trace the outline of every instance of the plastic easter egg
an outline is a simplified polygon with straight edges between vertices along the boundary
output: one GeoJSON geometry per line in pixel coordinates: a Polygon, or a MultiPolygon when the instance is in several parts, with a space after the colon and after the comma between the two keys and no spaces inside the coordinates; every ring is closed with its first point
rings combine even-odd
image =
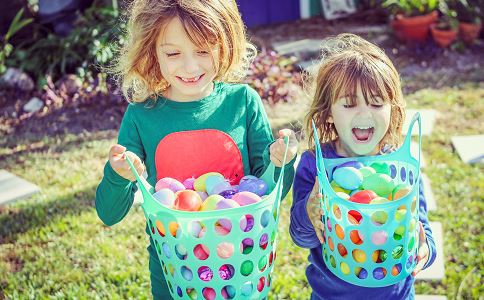
{"type": "Polygon", "coordinates": [[[378,232],[374,232],[371,236],[371,240],[373,244],[377,245],[381,245],[385,243],[386,243],[388,236],[386,232],[384,231],[376,231],[378,232]]]}
{"type": "Polygon", "coordinates": [[[207,259],[209,255],[209,251],[207,247],[206,246],[202,244],[197,244],[199,245],[196,245],[193,251],[196,258],[200,260],[205,260],[207,259]]]}
{"type": "Polygon", "coordinates": [[[348,213],[348,220],[349,220],[351,224],[357,225],[361,223],[362,217],[361,213],[355,210],[350,210],[348,213]]]}
{"type": "Polygon", "coordinates": [[[209,195],[205,192],[197,191],[195,191],[200,197],[202,200],[203,202],[208,196],[209,195]]]}
{"type": "Polygon", "coordinates": [[[382,197],[387,197],[392,191],[394,187],[394,185],[393,181],[389,175],[376,173],[368,176],[363,179],[363,183],[362,184],[364,189],[367,190],[372,190],[378,195],[382,197]]]}
{"type": "Polygon", "coordinates": [[[268,238],[267,234],[263,234],[260,239],[259,244],[260,248],[264,250],[266,249],[268,242],[268,238]]]}
{"type": "Polygon", "coordinates": [[[260,292],[264,289],[265,281],[265,277],[261,277],[258,282],[257,286],[257,290],[260,292]]]}
{"type": "Polygon", "coordinates": [[[340,265],[341,272],[346,275],[350,273],[350,269],[347,263],[346,262],[342,262],[340,265]]]}
{"type": "Polygon", "coordinates": [[[245,297],[249,297],[252,293],[253,291],[253,287],[251,283],[247,284],[244,284],[241,288],[241,295],[245,297]]]}
{"type": "Polygon", "coordinates": [[[213,274],[212,270],[208,267],[207,266],[203,266],[198,269],[198,274],[199,278],[203,281],[209,281],[213,278],[213,274]]]}
{"type": "Polygon", "coordinates": [[[234,299],[236,291],[234,287],[229,285],[222,288],[221,293],[223,299],[234,299]]]}
{"type": "Polygon", "coordinates": [[[353,190],[358,188],[361,184],[363,180],[363,176],[359,170],[353,167],[344,167],[340,168],[337,168],[334,172],[333,176],[333,180],[341,187],[344,189],[353,190]]]}
{"type": "Polygon", "coordinates": [[[386,251],[382,250],[381,250],[379,254],[379,260],[382,262],[386,261],[386,260],[388,256],[386,251]]]}
{"type": "Polygon", "coordinates": [[[207,287],[202,290],[202,294],[204,298],[204,299],[208,300],[212,300],[216,299],[216,293],[214,289],[207,287]]]}
{"type": "Polygon", "coordinates": [[[202,191],[206,192],[206,178],[209,176],[218,176],[223,178],[223,175],[219,173],[215,172],[208,172],[210,173],[206,173],[197,178],[194,182],[194,189],[198,191],[202,191]]]}
{"type": "Polygon", "coordinates": [[[246,215],[240,219],[240,227],[242,231],[247,232],[251,230],[253,228],[254,224],[254,219],[252,215],[246,215]]]}
{"type": "Polygon", "coordinates": [[[253,248],[254,244],[253,240],[249,238],[247,238],[243,240],[241,244],[241,251],[243,254],[247,254],[251,253],[253,248]]]}
{"type": "Polygon", "coordinates": [[[190,289],[188,290],[187,291],[187,295],[188,295],[190,299],[195,300],[198,298],[197,293],[195,289],[190,289]]]}
{"type": "Polygon", "coordinates": [[[217,210],[234,208],[239,207],[241,206],[238,203],[231,199],[228,199],[224,198],[224,199],[218,202],[216,206],[216,208],[217,210]]]}
{"type": "Polygon", "coordinates": [[[348,253],[346,248],[341,244],[338,244],[337,247],[338,251],[341,256],[341,257],[345,257],[347,254],[348,253]]]}
{"type": "Polygon", "coordinates": [[[343,200],[348,200],[350,199],[350,195],[347,194],[343,192],[336,192],[336,195],[340,198],[345,199],[343,200]]]}
{"type": "MultiPolygon", "coordinates": [[[[206,192],[210,195],[215,194],[219,194],[213,192],[214,187],[218,184],[225,181],[225,179],[224,178],[217,175],[209,175],[211,176],[207,176],[205,180],[205,184],[206,192]]],[[[228,182],[227,183],[230,185],[228,182]]]]}
{"type": "Polygon", "coordinates": [[[401,225],[399,226],[395,229],[394,236],[393,236],[395,240],[401,240],[403,237],[405,233],[405,226],[401,225]]]}
{"type": "Polygon", "coordinates": [[[219,195],[212,195],[208,197],[203,202],[201,205],[200,210],[201,211],[206,211],[215,210],[217,207],[218,202],[219,202],[225,199],[223,197],[219,195]]]}
{"type": "Polygon", "coordinates": [[[239,192],[243,192],[246,191],[251,192],[259,196],[261,196],[265,195],[268,189],[268,185],[263,180],[259,179],[248,179],[243,181],[242,180],[239,184],[238,189],[239,192]]]}
{"type": "Polygon", "coordinates": [[[168,244],[164,243],[163,242],[162,247],[163,251],[166,257],[169,258],[171,257],[171,251],[168,244]]]}
{"type": "Polygon", "coordinates": [[[370,167],[363,167],[359,169],[359,170],[364,178],[365,177],[366,177],[372,174],[375,174],[376,173],[375,169],[374,169],[370,167]]]}
{"type": "Polygon", "coordinates": [[[254,266],[252,261],[248,260],[246,261],[244,261],[241,266],[241,273],[243,276],[247,276],[251,274],[254,266]]]}
{"type": "Polygon", "coordinates": [[[227,280],[233,277],[234,273],[234,269],[231,265],[225,264],[226,265],[222,265],[219,269],[219,275],[221,279],[226,280],[227,280]]]}
{"type": "Polygon", "coordinates": [[[193,278],[193,274],[191,270],[185,267],[182,267],[181,270],[181,274],[184,279],[188,281],[191,281],[193,278]]]}
{"type": "Polygon", "coordinates": [[[372,199],[369,204],[381,204],[390,202],[391,201],[387,199],[382,197],[377,197],[373,199],[372,199]]]}
{"type": "Polygon", "coordinates": [[[387,163],[383,162],[374,162],[369,166],[372,168],[377,172],[375,173],[390,175],[391,173],[390,168],[387,163]]]}
{"type": "Polygon", "coordinates": [[[188,253],[186,248],[181,244],[177,244],[175,247],[175,252],[177,256],[180,260],[185,260],[187,257],[188,253]]]}
{"type": "Polygon", "coordinates": [[[393,276],[397,276],[401,271],[401,264],[398,264],[394,266],[393,265],[391,273],[393,276]]]}
{"type": "Polygon", "coordinates": [[[167,188],[162,188],[153,194],[153,198],[158,202],[163,205],[170,208],[173,207],[175,199],[175,193],[171,190],[167,188]]]}
{"type": "Polygon", "coordinates": [[[219,257],[224,259],[229,258],[233,255],[234,249],[234,248],[233,244],[226,242],[222,242],[224,243],[220,243],[217,247],[217,254],[219,257]]]}
{"type": "Polygon", "coordinates": [[[194,191],[190,190],[183,190],[176,193],[176,198],[174,202],[174,208],[178,210],[187,211],[198,211],[200,208],[202,204],[202,200],[198,194],[194,191]]]}
{"type": "Polygon", "coordinates": [[[347,194],[350,194],[351,191],[347,189],[344,189],[340,186],[333,180],[330,184],[332,188],[335,193],[338,192],[343,192],[347,194]]]}
{"type": "Polygon", "coordinates": [[[365,190],[367,189],[359,191],[358,192],[352,195],[349,199],[349,201],[356,202],[356,203],[369,204],[371,200],[375,199],[378,195],[374,192],[371,190],[365,190]]]}
{"type": "Polygon", "coordinates": [[[226,235],[231,232],[232,226],[230,220],[226,219],[219,219],[215,224],[215,231],[220,235],[226,235]]]}
{"type": "Polygon", "coordinates": [[[191,177],[192,178],[188,178],[184,180],[182,184],[185,186],[185,189],[194,190],[194,184],[195,178],[191,177]]]}
{"type": "Polygon", "coordinates": [[[355,261],[359,263],[364,263],[366,260],[366,256],[365,252],[359,249],[356,249],[352,251],[352,255],[355,261]]]}
{"type": "Polygon", "coordinates": [[[382,211],[377,211],[371,215],[371,219],[373,223],[374,224],[378,226],[386,223],[388,219],[388,216],[386,212],[382,211]]]}
{"type": "Polygon", "coordinates": [[[219,193],[219,195],[221,195],[223,197],[227,199],[232,199],[232,197],[238,192],[234,190],[226,190],[219,193]]]}
{"type": "Polygon", "coordinates": [[[199,238],[203,236],[203,235],[206,231],[205,225],[198,221],[194,221],[193,223],[192,221],[190,228],[190,232],[193,237],[199,238]]]}
{"type": "Polygon", "coordinates": [[[238,192],[237,194],[233,195],[232,200],[236,202],[241,206],[249,205],[257,202],[262,200],[261,199],[260,196],[254,193],[246,191],[241,191],[243,192],[238,192]]]}
{"type": "Polygon", "coordinates": [[[166,177],[159,179],[155,186],[155,191],[158,191],[164,188],[167,188],[171,190],[175,193],[177,192],[185,189],[185,187],[182,183],[177,180],[173,178],[167,177],[166,177]]]}
{"type": "Polygon", "coordinates": [[[380,267],[379,267],[375,269],[374,268],[373,274],[374,278],[378,280],[379,280],[383,279],[386,275],[386,270],[384,268],[380,267]]]}
{"type": "Polygon", "coordinates": [[[405,218],[407,211],[408,210],[404,207],[399,207],[401,208],[398,208],[395,214],[395,220],[399,222],[403,221],[405,218]]]}
{"type": "Polygon", "coordinates": [[[367,271],[363,268],[362,268],[358,274],[359,275],[357,275],[359,279],[366,279],[368,275],[367,271]]]}
{"type": "Polygon", "coordinates": [[[262,271],[266,269],[265,268],[267,264],[267,256],[263,255],[265,256],[263,256],[259,259],[258,266],[259,269],[262,273],[262,271]]]}
{"type": "MultiPolygon", "coordinates": [[[[341,164],[336,167],[335,170],[339,168],[346,167],[352,167],[358,169],[359,169],[365,166],[360,162],[358,161],[348,161],[346,162],[341,164]]],[[[333,172],[334,174],[334,169],[333,172]]]]}
{"type": "Polygon", "coordinates": [[[403,246],[399,245],[400,246],[395,247],[392,252],[392,257],[395,259],[400,259],[403,254],[403,246]]]}
{"type": "Polygon", "coordinates": [[[255,180],[259,178],[258,177],[251,175],[246,175],[244,176],[243,176],[240,180],[239,184],[245,181],[255,180]]]}
{"type": "Polygon", "coordinates": [[[403,184],[396,185],[391,194],[391,200],[397,200],[404,197],[411,192],[412,188],[410,185],[404,184],[403,184]]]}
{"type": "Polygon", "coordinates": [[[363,241],[359,232],[360,231],[355,230],[351,230],[353,231],[350,231],[350,239],[354,244],[359,245],[363,243],[363,241]]]}
{"type": "Polygon", "coordinates": [[[212,195],[213,194],[219,194],[225,191],[230,190],[234,190],[234,189],[227,180],[223,180],[214,184],[210,191],[212,195]]]}
{"type": "Polygon", "coordinates": [[[344,235],[345,235],[343,230],[341,226],[338,224],[336,224],[335,227],[335,232],[338,238],[342,240],[344,239],[344,235]]]}

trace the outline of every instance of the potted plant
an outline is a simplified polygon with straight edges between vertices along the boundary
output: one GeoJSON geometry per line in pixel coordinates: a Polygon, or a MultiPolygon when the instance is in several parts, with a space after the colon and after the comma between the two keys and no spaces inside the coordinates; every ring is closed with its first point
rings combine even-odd
{"type": "Polygon", "coordinates": [[[454,4],[454,8],[457,14],[457,18],[459,22],[459,30],[461,38],[466,44],[472,44],[479,35],[482,27],[482,23],[481,16],[483,12],[482,10],[484,6],[484,0],[456,0],[454,4]]]}
{"type": "Polygon", "coordinates": [[[382,6],[388,8],[393,18],[391,25],[394,30],[397,37],[403,40],[413,42],[411,41],[422,42],[428,39],[430,26],[430,25],[436,21],[439,16],[435,10],[438,0],[383,0],[382,6]]]}
{"type": "Polygon", "coordinates": [[[446,48],[450,45],[457,39],[459,24],[457,19],[448,15],[444,15],[443,17],[439,19],[438,23],[431,25],[431,32],[434,42],[442,48],[446,48]]]}

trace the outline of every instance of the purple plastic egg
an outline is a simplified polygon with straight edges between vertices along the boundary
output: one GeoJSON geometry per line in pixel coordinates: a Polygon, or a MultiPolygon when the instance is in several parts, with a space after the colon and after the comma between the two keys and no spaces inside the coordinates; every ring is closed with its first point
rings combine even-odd
{"type": "Polygon", "coordinates": [[[250,180],[241,181],[239,185],[238,190],[240,192],[246,191],[251,192],[258,195],[259,196],[264,196],[267,191],[268,187],[266,183],[263,180],[259,179],[248,179],[250,180]]]}
{"type": "Polygon", "coordinates": [[[243,177],[242,177],[239,183],[239,184],[248,180],[252,180],[259,179],[255,176],[251,175],[247,175],[243,177]]]}
{"type": "Polygon", "coordinates": [[[175,193],[178,191],[183,190],[185,190],[185,186],[180,182],[177,180],[173,178],[167,177],[166,177],[159,179],[155,186],[155,190],[158,191],[164,188],[167,188],[171,190],[175,193]]]}
{"type": "Polygon", "coordinates": [[[183,185],[184,185],[186,189],[194,190],[194,184],[195,178],[191,177],[193,178],[187,178],[187,179],[183,181],[183,185]]]}
{"type": "Polygon", "coordinates": [[[221,196],[227,199],[230,199],[236,194],[238,193],[234,190],[225,190],[218,194],[221,196]]]}
{"type": "Polygon", "coordinates": [[[218,210],[223,209],[227,209],[231,208],[240,207],[240,206],[238,203],[231,199],[223,199],[217,203],[216,208],[218,210]]]}
{"type": "Polygon", "coordinates": [[[234,274],[234,267],[230,265],[226,264],[224,265],[222,265],[219,270],[219,276],[224,280],[228,280],[232,278],[234,274]]]}
{"type": "Polygon", "coordinates": [[[212,270],[208,267],[207,266],[203,266],[198,269],[198,274],[199,278],[203,281],[209,281],[213,278],[213,274],[212,270]]]}

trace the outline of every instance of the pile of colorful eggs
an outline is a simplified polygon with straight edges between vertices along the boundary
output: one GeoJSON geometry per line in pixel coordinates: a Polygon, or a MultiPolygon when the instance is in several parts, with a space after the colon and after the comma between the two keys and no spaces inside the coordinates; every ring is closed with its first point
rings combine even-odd
{"type": "Polygon", "coordinates": [[[268,191],[268,186],[263,180],[251,175],[244,176],[240,181],[238,185],[232,185],[219,173],[215,172],[211,172],[202,175],[197,178],[189,178],[181,182],[173,178],[167,177],[161,179],[156,183],[153,197],[161,204],[172,209],[187,211],[207,211],[234,208],[251,204],[261,201],[268,191]]]}
{"type": "Polygon", "coordinates": [[[336,167],[333,172],[333,179],[331,183],[332,188],[339,197],[353,202],[365,204],[379,204],[400,199],[408,194],[413,189],[409,184],[395,184],[391,176],[391,170],[387,163],[383,162],[374,162],[369,166],[364,166],[361,162],[355,161],[349,161],[336,167]]]}

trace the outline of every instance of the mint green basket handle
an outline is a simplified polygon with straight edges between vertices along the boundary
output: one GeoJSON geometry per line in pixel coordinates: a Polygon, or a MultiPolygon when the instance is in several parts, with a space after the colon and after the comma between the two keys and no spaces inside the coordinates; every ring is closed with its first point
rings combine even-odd
{"type": "MultiPolygon", "coordinates": [[[[318,192],[322,194],[322,188],[329,189],[331,190],[332,188],[329,183],[329,179],[326,170],[324,161],[324,157],[321,150],[320,143],[316,127],[313,119],[312,124],[314,134],[316,158],[316,168],[318,174],[326,174],[327,181],[322,178],[318,177],[319,187],[318,192]]],[[[420,165],[421,157],[422,132],[421,119],[420,112],[416,112],[413,116],[410,122],[404,142],[399,150],[406,151],[410,152],[411,146],[411,136],[414,124],[418,121],[419,128],[418,126],[419,133],[418,138],[419,142],[418,153],[418,160],[417,158],[418,165],[420,165]]]]}
{"type": "MultiPolygon", "coordinates": [[[[282,181],[284,177],[284,167],[286,163],[287,154],[289,146],[289,141],[287,136],[284,137],[284,142],[286,146],[282,163],[281,171],[278,180],[275,184],[274,180],[275,165],[271,162],[265,171],[260,178],[264,180],[268,185],[268,190],[272,190],[276,187],[278,187],[276,194],[276,199],[280,199],[279,198],[282,192],[282,181]]],[[[149,199],[154,192],[154,188],[149,184],[143,176],[139,176],[130,158],[126,154],[126,159],[129,165],[131,170],[135,177],[142,194],[143,199],[149,199]]],[[[145,215],[148,220],[148,212],[151,212],[157,209],[159,209],[159,205],[151,201],[144,201],[141,205],[145,215]]],[[[213,211],[204,211],[202,212],[198,212],[199,214],[214,215],[217,213],[213,211]]],[[[276,201],[275,205],[277,205],[276,211],[278,216],[279,207],[280,201],[276,201]]],[[[184,214],[189,214],[192,212],[177,211],[177,213],[184,214]]]]}

